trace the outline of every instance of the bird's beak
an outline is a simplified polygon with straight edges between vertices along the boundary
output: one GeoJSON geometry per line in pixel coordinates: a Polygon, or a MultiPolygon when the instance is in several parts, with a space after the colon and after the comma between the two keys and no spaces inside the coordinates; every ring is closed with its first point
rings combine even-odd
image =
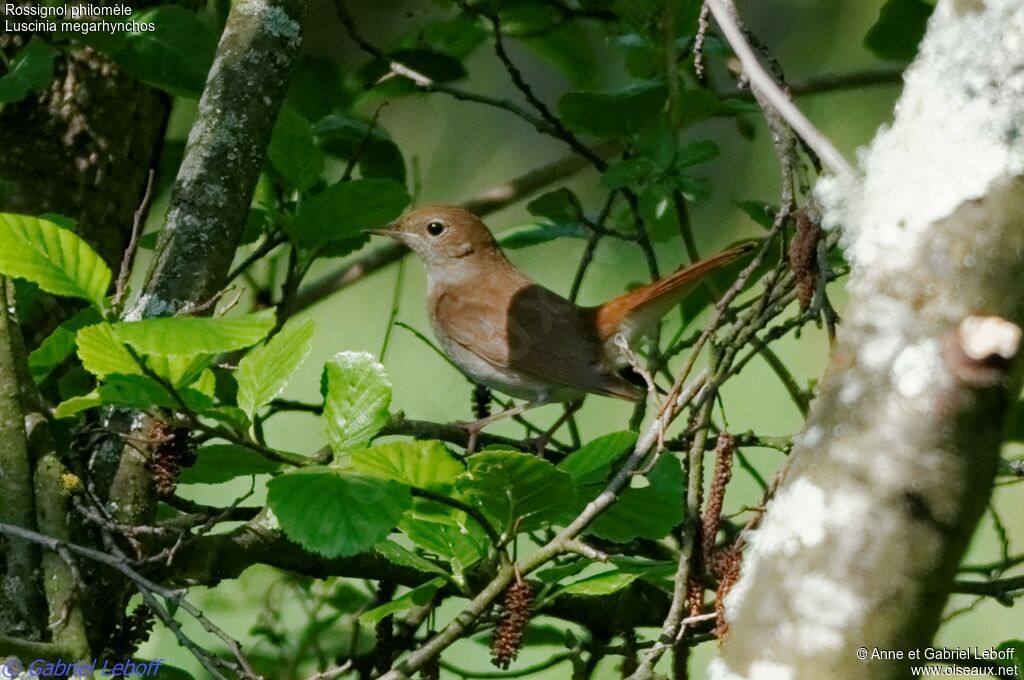
{"type": "Polygon", "coordinates": [[[365,229],[364,232],[370,234],[390,237],[399,240],[403,240],[404,233],[398,230],[383,228],[376,228],[372,229],[365,229]]]}

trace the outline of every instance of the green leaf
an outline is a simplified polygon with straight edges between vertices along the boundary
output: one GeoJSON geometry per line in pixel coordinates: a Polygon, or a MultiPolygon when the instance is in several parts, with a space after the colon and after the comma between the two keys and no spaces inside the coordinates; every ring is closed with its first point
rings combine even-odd
{"type": "MultiPolygon", "coordinates": [[[[107,376],[107,380],[97,388],[96,392],[105,404],[109,404],[142,409],[147,409],[156,406],[172,409],[179,409],[180,405],[170,392],[151,378],[141,375],[125,375],[116,374],[107,376]]],[[[189,408],[199,413],[213,406],[213,398],[199,390],[187,387],[179,387],[176,391],[189,408]]]]}
{"type": "Polygon", "coordinates": [[[250,350],[240,361],[235,375],[238,385],[237,404],[251,419],[257,410],[279,395],[287,385],[295,372],[308,356],[311,350],[316,325],[312,318],[303,321],[290,323],[263,345],[250,350]]]}
{"type": "Polygon", "coordinates": [[[79,329],[75,335],[78,348],[78,355],[85,369],[99,378],[103,378],[110,374],[143,374],[136,361],[123,346],[113,327],[105,322],[79,329]]]}
{"type": "Polygon", "coordinates": [[[268,149],[268,158],[271,164],[290,186],[301,192],[306,191],[312,187],[323,172],[325,160],[324,152],[315,143],[310,123],[298,113],[289,107],[285,107],[280,111],[268,149]]]}
{"type": "Polygon", "coordinates": [[[896,61],[911,61],[916,55],[918,46],[925,33],[928,20],[934,8],[934,4],[921,0],[889,0],[881,7],[878,19],[865,36],[863,45],[880,58],[896,61]]]}
{"type": "Polygon", "coordinates": [[[351,456],[351,465],[353,469],[367,475],[396,481],[411,486],[423,489],[444,490],[450,488],[455,479],[465,471],[463,465],[454,458],[442,442],[435,441],[405,441],[377,445],[371,448],[355,451],[351,456]]]}
{"type": "Polygon", "coordinates": [[[382,141],[370,140],[364,147],[358,159],[358,165],[360,173],[363,178],[376,178],[392,180],[404,186],[406,178],[405,163],[399,147],[392,141],[382,141]]]}
{"type": "Polygon", "coordinates": [[[535,37],[525,37],[520,40],[528,49],[560,71],[574,83],[587,83],[593,80],[597,64],[593,44],[584,28],[577,22],[566,22],[552,30],[548,30],[535,37]]]}
{"type": "Polygon", "coordinates": [[[581,579],[570,584],[559,590],[554,596],[569,595],[591,595],[598,596],[609,595],[627,587],[641,575],[636,572],[628,572],[616,570],[581,579]]]}
{"type": "Polygon", "coordinates": [[[347,90],[342,76],[336,64],[330,60],[303,55],[295,66],[291,76],[286,101],[307,120],[317,120],[339,109],[348,108],[351,104],[352,93],[347,90]]]}
{"type": "Polygon", "coordinates": [[[609,189],[618,189],[633,185],[641,185],[655,178],[660,174],[660,170],[654,161],[646,157],[636,157],[627,159],[611,164],[602,175],[601,184],[609,189]]]}
{"type": "Polygon", "coordinates": [[[464,572],[487,554],[488,541],[483,531],[472,519],[462,519],[459,523],[453,524],[407,517],[400,523],[399,528],[415,545],[448,561],[452,568],[452,575],[457,583],[465,584],[464,572]]]}
{"type": "MultiPolygon", "coordinates": [[[[664,455],[647,476],[649,485],[643,488],[631,488],[626,490],[617,502],[600,515],[590,527],[588,532],[605,539],[617,542],[627,542],[637,538],[659,539],[665,536],[682,521],[682,472],[678,460],[670,455],[664,455]]],[[[601,490],[595,489],[592,498],[601,490]]]]}
{"type": "Polygon", "coordinates": [[[445,579],[437,577],[384,604],[369,610],[359,616],[360,625],[373,626],[389,615],[415,607],[424,605],[431,601],[438,589],[446,583],[445,579]]]}
{"type": "Polygon", "coordinates": [[[550,463],[535,456],[513,451],[486,451],[469,458],[467,470],[456,486],[501,527],[512,528],[518,522],[519,530],[524,531],[538,526],[556,517],[575,501],[575,487],[570,476],[550,463]]]}
{"type": "Polygon", "coordinates": [[[201,447],[196,452],[197,458],[196,463],[180,472],[178,482],[182,484],[217,484],[226,482],[239,477],[273,473],[280,469],[280,464],[268,460],[256,452],[241,446],[226,444],[215,444],[201,447]]]}
{"type": "Polygon", "coordinates": [[[29,42],[16,53],[10,63],[9,72],[0,78],[0,103],[13,103],[25,98],[32,91],[41,91],[49,85],[53,77],[53,61],[60,52],[36,36],[33,36],[29,42]]]}
{"type": "Polygon", "coordinates": [[[557,464],[558,469],[569,474],[577,485],[586,485],[599,483],[608,477],[611,471],[611,466],[631,449],[637,440],[637,433],[632,431],[620,431],[596,438],[565,458],[557,464]]]}
{"type": "Polygon", "coordinates": [[[275,325],[275,312],[271,309],[254,313],[225,317],[202,317],[184,316],[157,318],[131,322],[120,322],[113,325],[114,332],[118,339],[142,354],[165,356],[189,356],[224,353],[248,347],[262,340],[275,325]]]}
{"type": "Polygon", "coordinates": [[[558,101],[558,110],[566,126],[572,129],[591,133],[601,137],[627,137],[639,131],[656,120],[660,114],[666,99],[666,86],[656,83],[647,83],[616,93],[569,92],[558,101]]]}
{"type": "Polygon", "coordinates": [[[517,249],[546,243],[559,238],[585,238],[590,234],[586,226],[580,223],[562,223],[558,224],[529,224],[502,231],[497,240],[504,248],[517,249]]]}
{"type": "Polygon", "coordinates": [[[448,572],[435,564],[392,540],[384,540],[374,545],[373,550],[393,564],[408,567],[422,572],[439,574],[447,577],[448,572]]]}
{"type": "Polygon", "coordinates": [[[577,196],[567,188],[564,187],[548,192],[529,202],[526,207],[530,214],[548,219],[554,222],[580,222],[583,218],[583,208],[577,196]]]}
{"type": "Polygon", "coordinates": [[[36,384],[40,384],[52,371],[74,353],[76,345],[75,339],[77,331],[84,327],[97,323],[102,319],[96,308],[89,307],[82,310],[56,328],[28,357],[29,368],[33,379],[36,384]]]}
{"type": "Polygon", "coordinates": [[[217,40],[202,21],[193,13],[178,5],[164,5],[133,13],[132,20],[140,24],[153,23],[155,31],[126,32],[123,47],[112,54],[113,59],[124,72],[148,84],[182,97],[197,98],[204,86],[217,46],[217,40]]]}
{"type": "Polygon", "coordinates": [[[392,386],[382,365],[370,354],[363,352],[340,352],[325,365],[325,374],[327,388],[324,413],[328,439],[334,452],[339,453],[366,446],[369,442],[389,420],[389,410],[392,394],[392,386]]]}
{"type": "Polygon", "coordinates": [[[423,23],[419,22],[402,37],[396,46],[410,49],[422,44],[430,45],[432,49],[460,60],[469,56],[488,36],[482,24],[482,18],[466,13],[460,13],[451,19],[445,20],[431,20],[423,23]]]}
{"type": "Polygon", "coordinates": [[[303,202],[293,224],[289,226],[289,232],[295,240],[310,247],[338,240],[360,237],[364,229],[382,225],[397,218],[409,203],[410,198],[404,186],[392,180],[380,179],[359,179],[346,182],[339,182],[303,202]]]}
{"type": "Polygon", "coordinates": [[[1024,678],[1024,671],[1022,671],[1021,660],[1024,659],[1024,640],[1016,639],[1011,639],[1001,643],[995,648],[999,652],[1007,652],[1008,658],[996,659],[995,666],[1003,668],[1011,668],[1015,670],[1014,676],[1000,676],[1003,677],[1012,677],[1021,680],[1024,678]]]}
{"type": "Polygon", "coordinates": [[[25,279],[34,283],[49,293],[85,299],[98,308],[102,308],[105,294],[111,279],[111,271],[96,252],[78,236],[52,222],[38,218],[7,213],[0,213],[0,274],[25,279]]]}
{"type": "Polygon", "coordinates": [[[736,205],[756,223],[762,227],[771,230],[778,211],[776,207],[770,204],[761,201],[751,200],[736,202],[736,205]]]}
{"type": "Polygon", "coordinates": [[[96,390],[84,395],[71,397],[63,401],[54,408],[54,417],[58,419],[69,418],[83,411],[100,406],[104,402],[96,390]]]}
{"type": "Polygon", "coordinates": [[[285,534],[304,547],[327,557],[349,556],[365,551],[386,537],[410,507],[412,500],[407,488],[395,482],[352,474],[344,474],[326,467],[310,466],[275,477],[268,484],[268,503],[285,534]]]}
{"type": "Polygon", "coordinates": [[[678,153],[674,163],[674,167],[681,168],[689,167],[706,162],[715,158],[719,155],[719,149],[715,142],[708,140],[700,140],[685,145],[678,153]]]}

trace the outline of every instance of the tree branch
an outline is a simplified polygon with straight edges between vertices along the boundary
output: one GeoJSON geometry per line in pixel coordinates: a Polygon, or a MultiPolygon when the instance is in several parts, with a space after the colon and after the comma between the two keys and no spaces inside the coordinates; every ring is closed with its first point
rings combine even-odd
{"type": "Polygon", "coordinates": [[[940,0],[890,126],[881,131],[860,161],[866,175],[859,183],[835,177],[818,181],[827,226],[845,226],[845,252],[853,264],[843,332],[803,435],[799,437],[754,541],[745,554],[740,581],[725,602],[730,633],[709,677],[750,677],[758,667],[792,678],[897,678],[910,672],[906,662],[887,660],[865,666],[847,659],[854,648],[911,649],[929,646],[967,542],[986,505],[997,464],[1005,415],[1020,386],[1020,326],[1024,321],[1024,301],[1005,286],[1024,276],[1024,169],[1020,165],[1024,141],[1003,131],[1016,128],[1024,113],[1024,85],[1016,76],[1024,67],[1024,5],[1004,2],[962,3],[940,0]]]}

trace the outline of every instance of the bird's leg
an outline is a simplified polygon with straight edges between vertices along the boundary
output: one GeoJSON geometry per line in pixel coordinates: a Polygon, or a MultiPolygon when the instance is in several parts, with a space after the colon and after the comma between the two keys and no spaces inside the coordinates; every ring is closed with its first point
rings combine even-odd
{"type": "Polygon", "coordinates": [[[541,400],[528,401],[519,405],[508,408],[481,419],[470,422],[458,422],[455,424],[469,434],[469,440],[466,447],[467,455],[475,451],[477,439],[480,432],[485,428],[493,423],[519,414],[529,409],[547,402],[543,399],[541,400]]]}
{"type": "Polygon", "coordinates": [[[543,455],[554,433],[582,407],[583,400],[581,399],[566,402],[564,412],[555,422],[555,423],[533,441],[536,450],[539,455],[543,455]]]}

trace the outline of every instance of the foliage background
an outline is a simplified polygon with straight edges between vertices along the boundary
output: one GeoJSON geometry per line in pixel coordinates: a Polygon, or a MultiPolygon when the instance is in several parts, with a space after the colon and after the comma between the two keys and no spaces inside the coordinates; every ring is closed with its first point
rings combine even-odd
{"type": "MultiPolygon", "coordinates": [[[[457,203],[565,153],[564,146],[506,113],[434,94],[397,98],[380,111],[380,125],[396,140],[419,187],[417,203],[457,203]]],[[[883,0],[775,0],[741,5],[748,26],[781,61],[792,84],[818,75],[879,67],[880,61],[862,45],[863,36],[877,19],[883,0]]],[[[742,120],[753,127],[753,138],[745,140],[734,119],[698,123],[686,132],[688,140],[714,139],[722,155],[698,169],[709,181],[710,197],[691,206],[694,230],[701,253],[710,253],[741,237],[761,233],[735,203],[751,199],[775,202],[778,169],[760,116],[748,115],[742,120]]],[[[368,277],[300,315],[318,320],[313,351],[283,396],[304,401],[318,400],[321,366],[340,349],[380,353],[398,278],[394,265],[368,277]]],[[[241,577],[191,596],[209,616],[242,641],[256,659],[267,642],[252,629],[268,610],[280,608],[279,628],[298,634],[309,618],[289,589],[321,587],[264,567],[254,567],[241,577]]],[[[395,389],[392,409],[420,419],[443,422],[470,417],[470,389],[465,380],[411,333],[395,328],[384,361],[395,389]]],[[[620,55],[593,29],[571,48],[572,69],[560,69],[514,42],[511,53],[544,101],[553,101],[569,89],[612,89],[624,80],[620,55]]],[[[801,428],[802,418],[775,376],[759,358],[721,390],[733,433],[752,430],[764,435],[793,435],[801,428]]],[[[891,85],[802,97],[799,105],[849,158],[888,118],[899,87],[891,85]]],[[[1020,635],[1019,615],[993,601],[954,595],[949,610],[971,607],[942,628],[937,644],[952,647],[987,647],[1020,635]]],[[[604,242],[582,288],[581,303],[597,303],[646,278],[646,267],[637,249],[628,244],[604,242]]],[[[367,1],[350,5],[363,32],[373,43],[385,45],[426,21],[433,9],[430,2],[367,1]]],[[[333,62],[343,75],[367,61],[345,35],[329,2],[316,2],[307,21],[304,54],[333,62]]],[[[566,292],[583,249],[583,240],[563,239],[511,252],[512,261],[555,291],[566,292]]],[[[799,338],[787,337],[774,347],[801,385],[820,377],[828,353],[825,332],[808,326],[799,338]]],[[[277,415],[266,428],[268,444],[294,451],[314,451],[325,443],[321,420],[306,414],[277,415]]],[[[466,90],[519,99],[490,50],[481,47],[465,62],[470,77],[459,84],[466,90]]],[[[426,332],[423,271],[410,257],[399,290],[398,320],[426,332]]],[[[630,406],[611,400],[590,398],[579,418],[584,442],[609,430],[608,423],[626,423],[630,406]]],[[[165,659],[202,677],[202,668],[160,625],[138,655],[165,659]]],[[[997,490],[992,502],[1009,536],[1024,536],[1024,499],[1010,487],[997,490]]],[[[998,559],[1002,540],[989,514],[973,540],[966,564],[998,559]]],[[[247,479],[216,486],[182,485],[179,493],[200,502],[220,504],[247,491],[247,479]]],[[[168,131],[168,150],[183,144],[194,119],[196,101],[177,97],[168,131]]],[[[487,645],[463,639],[444,658],[466,668],[489,670],[487,645]]],[[[750,477],[739,470],[726,498],[726,514],[757,502],[761,491],[750,477]]],[[[594,171],[584,171],[567,183],[591,210],[597,208],[603,194],[594,171]]],[[[159,229],[166,213],[173,170],[159,184],[147,229],[159,229]]],[[[497,231],[531,221],[523,202],[487,218],[497,231]]],[[[663,272],[685,260],[680,240],[673,238],[655,245],[663,272]]],[[[783,456],[766,448],[745,451],[765,479],[771,477],[783,456]]],[[[513,669],[545,659],[559,647],[528,647],[513,669]]],[[[697,647],[692,668],[697,678],[715,649],[711,643],[697,647]]],[[[321,260],[310,273],[310,280],[334,268],[337,261],[321,260]]],[[[357,108],[370,116],[380,101],[369,95],[357,108]]],[[[605,660],[600,677],[616,677],[615,660],[605,660]]],[[[266,494],[260,478],[250,503],[264,503],[266,494]]],[[[520,436],[520,427],[506,422],[493,431],[520,436]]],[[[438,616],[454,615],[462,601],[453,598],[438,616]]],[[[149,252],[144,251],[133,286],[139,288],[149,252]]],[[[841,281],[831,291],[841,313],[843,296],[841,281]]],[[[536,677],[565,678],[564,666],[536,677]]],[[[558,410],[547,406],[538,420],[553,420],[558,410]]],[[[188,620],[184,629],[202,639],[198,626],[188,620]]],[[[213,23],[214,7],[201,11],[204,21],[213,23]]]]}

